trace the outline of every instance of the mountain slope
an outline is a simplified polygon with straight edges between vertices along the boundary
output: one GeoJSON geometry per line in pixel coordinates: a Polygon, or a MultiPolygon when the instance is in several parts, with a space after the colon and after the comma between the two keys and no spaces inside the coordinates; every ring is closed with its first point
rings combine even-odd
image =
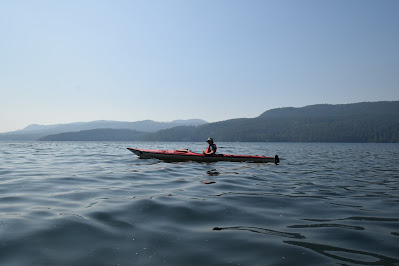
{"type": "Polygon", "coordinates": [[[340,104],[336,105],[326,104],[311,105],[303,107],[297,108],[292,107],[278,108],[269,110],[260,115],[258,118],[269,118],[276,117],[280,118],[287,117],[315,117],[322,116],[326,117],[331,116],[339,117],[351,115],[398,115],[399,109],[399,101],[383,101],[381,102],[367,102],[347,104],[340,104]]]}
{"type": "Polygon", "coordinates": [[[216,141],[254,141],[293,142],[390,142],[399,143],[399,101],[391,102],[362,103],[339,105],[315,105],[298,108],[280,108],[267,111],[258,117],[250,119],[235,119],[193,127],[181,127],[164,130],[144,136],[144,140],[161,141],[204,141],[208,136],[212,136],[216,141]]]}

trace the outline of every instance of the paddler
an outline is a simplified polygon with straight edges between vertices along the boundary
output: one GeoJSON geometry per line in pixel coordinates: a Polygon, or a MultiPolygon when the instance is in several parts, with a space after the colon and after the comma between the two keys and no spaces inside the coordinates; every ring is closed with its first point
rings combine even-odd
{"type": "Polygon", "coordinates": [[[211,155],[216,153],[217,147],[212,138],[210,136],[207,140],[208,146],[206,150],[207,151],[203,151],[203,154],[207,154],[211,155]]]}

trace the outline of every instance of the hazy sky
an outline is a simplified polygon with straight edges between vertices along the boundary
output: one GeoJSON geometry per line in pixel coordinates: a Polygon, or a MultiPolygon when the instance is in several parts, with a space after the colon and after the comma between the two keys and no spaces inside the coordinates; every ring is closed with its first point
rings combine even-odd
{"type": "Polygon", "coordinates": [[[136,121],[148,119],[159,121],[169,121],[177,119],[200,118],[211,122],[241,117],[255,117],[267,110],[278,107],[298,107],[321,103],[340,104],[366,101],[399,100],[399,0],[369,0],[242,0],[182,1],[84,0],[46,1],[0,0],[0,132],[20,129],[31,124],[51,124],[98,120],[136,121]]]}

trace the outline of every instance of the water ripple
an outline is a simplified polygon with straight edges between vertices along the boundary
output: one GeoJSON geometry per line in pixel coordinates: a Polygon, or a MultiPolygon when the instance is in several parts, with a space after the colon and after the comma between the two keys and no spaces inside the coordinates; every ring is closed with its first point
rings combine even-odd
{"type": "Polygon", "coordinates": [[[316,143],[219,143],[219,149],[225,153],[273,155],[277,153],[282,159],[280,165],[220,162],[216,163],[199,163],[193,162],[167,163],[157,160],[143,160],[126,150],[126,146],[143,148],[172,149],[189,148],[194,151],[203,151],[203,143],[162,143],[140,142],[135,143],[113,142],[0,142],[0,265],[230,265],[308,265],[399,265],[398,257],[399,218],[397,207],[399,200],[399,144],[338,144],[316,143]]]}
{"type": "Polygon", "coordinates": [[[253,232],[255,233],[268,235],[282,237],[287,238],[304,239],[305,237],[298,233],[294,233],[282,232],[268,229],[264,228],[245,226],[234,226],[232,227],[214,227],[213,230],[221,231],[222,230],[239,230],[253,232]]]}

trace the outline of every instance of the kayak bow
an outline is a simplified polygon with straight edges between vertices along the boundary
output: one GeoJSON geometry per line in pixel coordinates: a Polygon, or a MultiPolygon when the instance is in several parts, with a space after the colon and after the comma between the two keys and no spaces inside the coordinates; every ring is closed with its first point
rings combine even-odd
{"type": "Polygon", "coordinates": [[[266,163],[270,162],[273,163],[278,164],[280,160],[277,154],[275,157],[271,157],[252,155],[240,155],[218,154],[211,154],[213,155],[195,153],[189,150],[156,150],[146,149],[126,148],[143,159],[147,159],[154,158],[166,161],[186,161],[209,162],[223,161],[238,162],[245,162],[266,163]]]}

